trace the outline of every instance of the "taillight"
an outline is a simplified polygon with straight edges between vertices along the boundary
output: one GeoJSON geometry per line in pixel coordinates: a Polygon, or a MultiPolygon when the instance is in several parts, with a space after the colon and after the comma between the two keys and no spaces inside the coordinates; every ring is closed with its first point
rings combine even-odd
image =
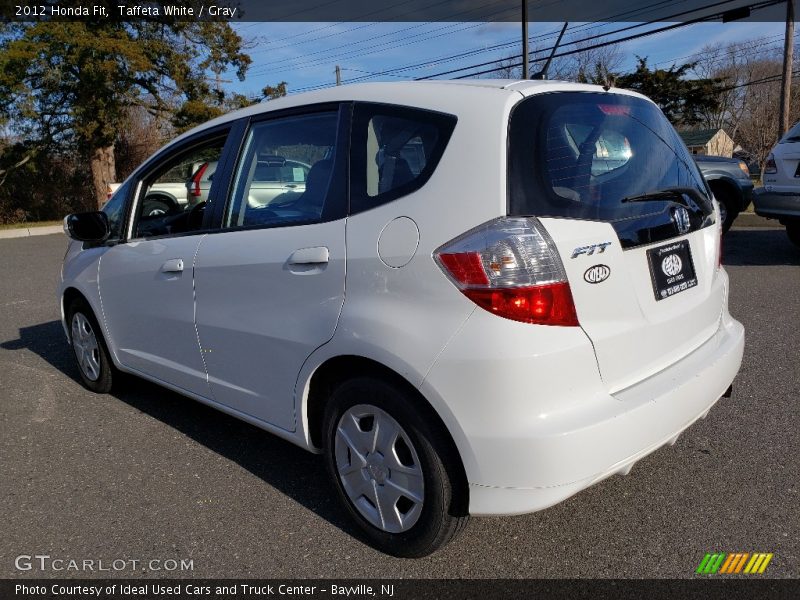
{"type": "Polygon", "coordinates": [[[204,163],[196,172],[192,178],[192,185],[191,195],[197,197],[201,196],[200,181],[203,175],[207,169],[210,163],[204,163]]]}
{"type": "Polygon", "coordinates": [[[441,269],[463,294],[482,308],[504,318],[528,323],[548,325],[577,326],[578,320],[570,288],[563,265],[552,241],[540,222],[534,218],[500,218],[482,225],[445,244],[434,252],[434,257],[441,269]]]}
{"type": "Polygon", "coordinates": [[[777,174],[777,167],[775,159],[773,154],[769,154],[769,155],[765,164],[763,174],[777,174]]]}

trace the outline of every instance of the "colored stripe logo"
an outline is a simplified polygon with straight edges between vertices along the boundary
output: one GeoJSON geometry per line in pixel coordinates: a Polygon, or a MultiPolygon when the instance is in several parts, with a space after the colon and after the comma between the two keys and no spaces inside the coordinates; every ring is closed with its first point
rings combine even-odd
{"type": "Polygon", "coordinates": [[[728,553],[721,552],[717,553],[706,553],[703,559],[696,570],[696,574],[737,574],[741,573],[748,574],[763,574],[773,557],[773,553],[728,553]]]}

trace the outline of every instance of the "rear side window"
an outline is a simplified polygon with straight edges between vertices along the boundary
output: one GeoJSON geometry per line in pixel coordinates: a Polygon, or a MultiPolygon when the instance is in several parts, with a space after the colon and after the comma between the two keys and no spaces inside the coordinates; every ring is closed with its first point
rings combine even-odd
{"type": "Polygon", "coordinates": [[[699,193],[684,201],[700,204],[695,207],[699,222],[714,211],[704,181],[686,148],[671,125],[654,105],[644,99],[616,94],[562,92],[534,96],[522,101],[512,112],[509,129],[509,214],[517,216],[526,215],[571,218],[614,222],[666,211],[671,200],[635,201],[630,199],[676,188],[695,190],[699,193]]]}
{"type": "Polygon", "coordinates": [[[356,105],[353,120],[352,159],[351,172],[352,181],[351,213],[357,213],[386,203],[413,192],[422,187],[432,174],[446,147],[456,123],[456,116],[431,111],[390,105],[360,103],[356,105]]]}

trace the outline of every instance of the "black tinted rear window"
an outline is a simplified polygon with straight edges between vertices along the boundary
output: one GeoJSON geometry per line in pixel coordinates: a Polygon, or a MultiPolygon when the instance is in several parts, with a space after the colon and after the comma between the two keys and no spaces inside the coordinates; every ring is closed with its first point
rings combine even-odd
{"type": "Polygon", "coordinates": [[[612,222],[666,212],[670,201],[630,202],[630,198],[672,188],[691,188],[698,191],[703,202],[697,213],[712,214],[713,210],[704,181],[684,144],[658,108],[643,99],[617,94],[577,92],[557,92],[533,96],[520,102],[512,112],[509,129],[509,214],[514,215],[530,215],[607,221],[612,222]]]}

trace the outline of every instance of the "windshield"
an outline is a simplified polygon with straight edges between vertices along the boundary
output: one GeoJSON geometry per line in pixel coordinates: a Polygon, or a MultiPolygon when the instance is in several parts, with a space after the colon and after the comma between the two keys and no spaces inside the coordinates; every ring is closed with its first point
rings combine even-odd
{"type": "Polygon", "coordinates": [[[665,211],[675,201],[667,195],[654,198],[652,202],[627,202],[626,198],[650,195],[665,190],[678,188],[695,190],[700,201],[698,225],[705,216],[714,212],[704,180],[685,146],[667,120],[656,106],[644,99],[618,94],[577,92],[556,92],[533,96],[520,102],[512,113],[509,131],[509,213],[514,216],[528,215],[572,218],[614,222],[665,211]]]}

